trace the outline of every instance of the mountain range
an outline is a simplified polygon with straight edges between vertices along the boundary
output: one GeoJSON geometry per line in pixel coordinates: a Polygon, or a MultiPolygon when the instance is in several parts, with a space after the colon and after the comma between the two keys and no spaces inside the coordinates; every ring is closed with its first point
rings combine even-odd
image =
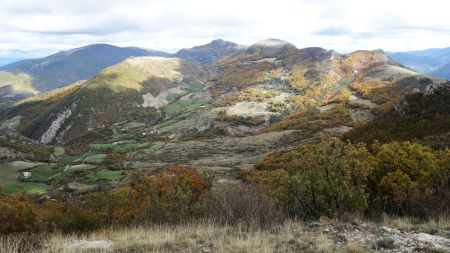
{"type": "MultiPolygon", "coordinates": [[[[271,118],[280,117],[301,107],[319,107],[325,104],[336,105],[332,102],[337,95],[343,100],[359,96],[355,101],[365,101],[370,110],[352,109],[349,115],[353,121],[364,121],[393,106],[406,94],[424,91],[426,86],[440,81],[417,73],[402,67],[381,51],[358,51],[346,55],[320,48],[297,49],[294,45],[281,40],[269,39],[244,48],[232,43],[217,40],[206,45],[183,50],[175,54],[187,58],[169,58],[167,54],[152,52],[164,57],[139,56],[128,58],[102,70],[94,75],[91,65],[81,67],[91,70],[78,77],[65,78],[75,82],[67,86],[21,101],[5,112],[7,118],[21,117],[17,129],[23,134],[44,144],[54,142],[83,144],[81,140],[103,141],[111,137],[118,130],[111,126],[123,122],[139,125],[162,125],[170,132],[171,122],[189,118],[208,108],[204,114],[220,111],[222,117],[259,118],[266,126],[271,118]],[[94,76],[81,81],[77,80],[90,75],[94,76]],[[214,67],[208,65],[215,61],[214,67]]],[[[8,70],[34,71],[42,75],[52,70],[46,66],[57,65],[58,59],[71,57],[69,62],[77,62],[77,52],[84,56],[100,50],[100,55],[109,55],[110,50],[122,52],[122,59],[127,54],[148,55],[149,51],[131,48],[123,49],[99,45],[53,55],[45,60],[21,62],[4,67],[8,70]]],[[[194,119],[209,129],[217,126],[217,119],[194,119]]],[[[279,129],[288,117],[268,127],[279,129]]],[[[50,88],[38,82],[35,87],[44,91],[50,88]]],[[[196,124],[185,128],[199,134],[196,124]]],[[[242,135],[245,131],[239,128],[231,131],[242,135]]],[[[120,58],[117,54],[114,59],[120,58]]]]}
{"type": "Polygon", "coordinates": [[[423,74],[427,74],[441,78],[450,79],[450,47],[446,48],[439,48],[414,51],[400,52],[388,52],[387,54],[393,59],[401,63],[411,69],[418,72],[423,74]]]}
{"type": "MultiPolygon", "coordinates": [[[[102,69],[117,63],[131,56],[150,56],[173,57],[194,61],[203,64],[210,64],[222,57],[237,54],[241,52],[258,50],[261,45],[244,46],[231,42],[218,39],[204,45],[183,49],[174,54],[133,47],[122,48],[106,44],[95,44],[57,53],[43,58],[14,61],[14,59],[5,59],[9,64],[0,67],[0,108],[7,107],[24,98],[36,95],[54,89],[59,88],[77,81],[91,78],[102,69]]],[[[426,74],[446,79],[450,79],[450,48],[403,52],[386,52],[388,56],[410,69],[419,73],[426,74]]]]}
{"type": "Polygon", "coordinates": [[[251,169],[262,159],[275,152],[285,152],[306,142],[317,142],[330,135],[354,142],[367,144],[399,140],[414,141],[437,147],[446,147],[450,144],[449,132],[450,118],[449,81],[418,73],[396,61],[382,50],[361,50],[346,54],[318,47],[299,48],[288,42],[276,39],[267,39],[246,47],[217,39],[206,45],[181,50],[174,55],[133,48],[119,48],[103,45],[91,46],[50,56],[45,60],[24,61],[3,67],[1,73],[27,78],[29,87],[37,90],[36,95],[25,98],[0,111],[1,150],[4,154],[1,173],[8,173],[0,183],[13,193],[20,184],[40,185],[36,191],[59,195],[69,192],[82,192],[104,187],[112,187],[135,170],[157,171],[175,163],[208,171],[215,177],[215,184],[224,185],[239,181],[239,172],[251,169]],[[18,181],[16,175],[19,170],[37,174],[44,173],[38,180],[18,181]],[[40,165],[44,160],[52,170],[23,166],[17,161],[40,165]],[[57,88],[41,80],[56,80],[60,77],[71,84],[58,83],[57,88]],[[63,75],[72,68],[82,69],[83,75],[63,75]],[[91,65],[83,65],[92,58],[99,58],[91,65]],[[106,57],[110,64],[100,68],[105,62],[106,57]]]}
{"type": "Polygon", "coordinates": [[[161,56],[166,56],[167,54],[162,52],[130,47],[128,48],[122,48],[105,44],[95,44],[87,46],[57,53],[44,58],[24,60],[6,65],[0,68],[0,106],[5,106],[24,98],[67,85],[76,81],[90,78],[103,68],[117,63],[131,56],[144,56],[148,55],[161,56]]]}

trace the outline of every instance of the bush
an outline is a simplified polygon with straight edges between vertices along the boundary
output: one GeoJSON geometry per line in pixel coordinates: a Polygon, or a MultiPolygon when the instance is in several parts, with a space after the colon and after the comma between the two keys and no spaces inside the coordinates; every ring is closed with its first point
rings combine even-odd
{"type": "Polygon", "coordinates": [[[450,182],[450,152],[448,149],[437,151],[421,144],[408,142],[391,142],[383,145],[376,143],[371,146],[375,153],[376,165],[370,179],[370,190],[373,197],[373,207],[392,214],[420,216],[436,215],[440,212],[448,210],[449,206],[450,182]]]}
{"type": "Polygon", "coordinates": [[[210,191],[211,183],[204,177],[199,174],[196,169],[190,169],[185,167],[174,165],[169,168],[165,171],[161,171],[154,176],[135,174],[131,177],[130,185],[119,190],[127,195],[127,197],[137,209],[135,214],[137,221],[164,223],[176,223],[185,222],[202,215],[204,206],[204,199],[210,191]]]}
{"type": "Polygon", "coordinates": [[[264,185],[270,195],[274,196],[289,216],[305,218],[317,218],[321,216],[336,217],[341,217],[347,214],[369,214],[378,216],[384,212],[395,215],[410,215],[424,218],[428,216],[437,216],[446,212],[450,207],[450,166],[450,153],[449,149],[435,150],[421,144],[406,142],[393,142],[381,145],[376,143],[367,148],[362,144],[355,145],[332,138],[323,140],[318,143],[309,143],[303,144],[292,150],[277,152],[258,163],[256,167],[259,171],[246,173],[243,178],[247,181],[264,185]]]}
{"type": "Polygon", "coordinates": [[[273,199],[272,199],[261,189],[255,185],[238,185],[231,187],[225,187],[213,192],[210,197],[206,200],[206,210],[205,214],[206,218],[225,224],[243,224],[249,226],[261,226],[273,224],[281,220],[282,216],[282,212],[273,199]]]}
{"type": "Polygon", "coordinates": [[[285,155],[276,155],[278,163],[273,171],[270,165],[272,162],[265,160],[256,167],[261,171],[254,173],[250,172],[246,177],[250,181],[266,184],[270,195],[275,196],[289,216],[304,218],[319,218],[320,216],[341,217],[350,213],[362,214],[368,206],[368,194],[365,189],[368,175],[372,170],[372,162],[369,151],[363,145],[355,146],[345,143],[333,138],[329,141],[318,143],[309,143],[302,145],[285,155]]]}
{"type": "Polygon", "coordinates": [[[39,228],[39,218],[37,214],[37,207],[29,198],[25,193],[21,193],[10,195],[11,196],[3,195],[0,191],[0,233],[28,232],[36,232],[39,228]]]}

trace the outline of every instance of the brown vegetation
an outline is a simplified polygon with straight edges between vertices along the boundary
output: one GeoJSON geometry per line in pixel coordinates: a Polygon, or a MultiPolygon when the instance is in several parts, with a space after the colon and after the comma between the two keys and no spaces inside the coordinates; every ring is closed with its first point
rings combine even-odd
{"type": "Polygon", "coordinates": [[[242,177],[248,181],[266,185],[269,196],[274,196],[289,216],[300,217],[304,218],[325,216],[332,217],[344,217],[349,214],[378,216],[384,212],[400,215],[409,215],[419,217],[437,216],[446,212],[450,207],[449,198],[450,153],[449,149],[441,150],[435,150],[417,143],[403,142],[393,142],[385,144],[376,143],[368,147],[362,144],[345,143],[336,139],[322,141],[318,143],[309,143],[303,144],[294,149],[274,154],[269,156],[257,165],[258,171],[247,172],[242,177]]]}

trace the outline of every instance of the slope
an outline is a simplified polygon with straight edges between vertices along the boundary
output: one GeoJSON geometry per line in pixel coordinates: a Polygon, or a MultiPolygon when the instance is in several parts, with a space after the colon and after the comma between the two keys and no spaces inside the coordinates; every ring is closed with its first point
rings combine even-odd
{"type": "Polygon", "coordinates": [[[209,64],[213,62],[219,58],[223,56],[233,55],[243,49],[244,47],[232,42],[226,41],[219,39],[214,40],[207,44],[179,50],[174,56],[184,59],[192,60],[202,64],[209,64]]]}
{"type": "Polygon", "coordinates": [[[105,44],[96,44],[57,53],[43,58],[19,61],[0,68],[0,93],[2,100],[7,99],[8,101],[1,103],[4,107],[20,99],[66,85],[76,81],[90,78],[103,68],[117,63],[130,56],[144,56],[148,55],[161,56],[168,56],[164,52],[152,51],[139,48],[122,48],[105,44]]]}
{"type": "Polygon", "coordinates": [[[388,52],[388,55],[395,60],[413,70],[423,74],[430,74],[437,77],[449,79],[450,75],[443,70],[445,69],[444,65],[448,65],[450,61],[450,48],[435,48],[433,49],[428,49],[415,51],[401,52],[388,52]]]}
{"type": "Polygon", "coordinates": [[[14,107],[6,111],[3,117],[10,118],[21,114],[20,122],[17,127],[18,131],[43,143],[48,143],[56,139],[62,142],[70,142],[76,139],[80,142],[87,142],[97,139],[111,137],[112,131],[111,126],[115,123],[126,121],[137,121],[148,124],[156,122],[167,115],[160,109],[169,104],[167,97],[177,98],[186,93],[189,87],[195,84],[200,87],[206,82],[207,73],[201,66],[175,58],[145,57],[128,58],[128,59],[105,69],[92,78],[86,81],[80,81],[73,84],[36,97],[29,98],[20,102],[14,107]]]}

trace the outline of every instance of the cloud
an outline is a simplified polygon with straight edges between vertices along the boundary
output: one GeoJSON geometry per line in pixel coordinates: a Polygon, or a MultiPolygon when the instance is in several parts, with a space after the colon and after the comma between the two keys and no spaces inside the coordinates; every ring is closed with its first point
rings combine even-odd
{"type": "Polygon", "coordinates": [[[331,36],[352,35],[352,31],[349,29],[342,27],[328,27],[323,29],[322,29],[312,33],[312,34],[316,35],[331,36]]]}
{"type": "Polygon", "coordinates": [[[274,37],[289,41],[298,47],[317,46],[344,51],[381,48],[392,51],[396,51],[449,46],[450,36],[450,20],[447,16],[446,0],[399,0],[395,1],[389,0],[368,1],[360,0],[282,0],[275,1],[263,0],[219,0],[215,1],[205,0],[95,0],[46,0],[45,3],[33,0],[1,0],[0,7],[0,49],[20,49],[30,51],[41,48],[50,48],[56,50],[67,49],[93,43],[110,43],[122,46],[137,46],[169,51],[175,51],[181,48],[206,43],[213,39],[220,38],[234,41],[241,44],[251,44],[259,40],[274,37]]]}
{"type": "Polygon", "coordinates": [[[138,28],[138,25],[131,20],[125,17],[107,17],[87,16],[85,15],[68,18],[62,15],[50,15],[46,16],[38,15],[13,18],[6,27],[11,30],[19,32],[41,34],[69,35],[72,34],[99,35],[113,34],[132,30],[138,28]]]}

